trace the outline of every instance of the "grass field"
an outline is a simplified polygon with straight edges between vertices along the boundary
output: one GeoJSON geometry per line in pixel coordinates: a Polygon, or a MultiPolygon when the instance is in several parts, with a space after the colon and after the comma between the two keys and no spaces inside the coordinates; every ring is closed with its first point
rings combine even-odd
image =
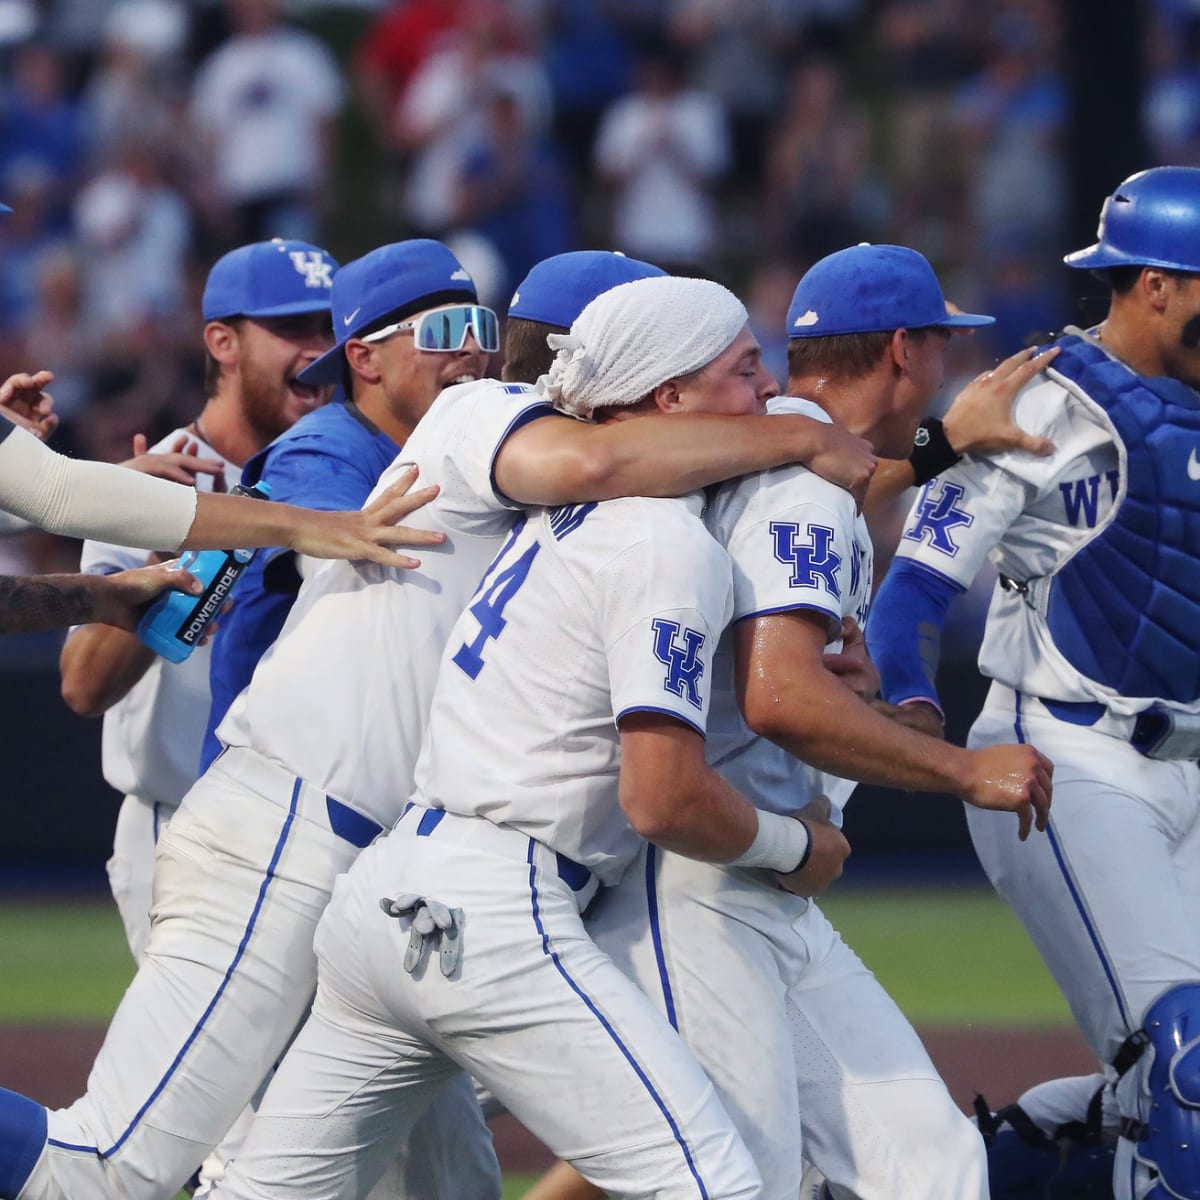
{"type": "MultiPolygon", "coordinates": [[[[915,1024],[1043,1027],[1070,1023],[1064,1003],[1014,918],[994,895],[981,889],[860,890],[845,887],[822,902],[825,911],[915,1024]]],[[[80,901],[37,902],[11,901],[0,904],[0,970],[6,983],[0,991],[0,1022],[102,1022],[111,1013],[131,975],[132,966],[114,906],[103,898],[80,901]]]]}
{"type": "MultiPolygon", "coordinates": [[[[982,889],[863,890],[845,885],[822,903],[824,910],[916,1025],[927,1027],[1064,1028],[1071,1023],[1064,1003],[1014,918],[996,896],[982,889]]],[[[132,964],[114,907],[105,897],[48,901],[9,900],[0,903],[0,1024],[103,1023],[113,1010],[131,976],[132,964]]],[[[534,1177],[512,1173],[505,1178],[504,1200],[516,1200],[531,1186],[534,1177]]]]}

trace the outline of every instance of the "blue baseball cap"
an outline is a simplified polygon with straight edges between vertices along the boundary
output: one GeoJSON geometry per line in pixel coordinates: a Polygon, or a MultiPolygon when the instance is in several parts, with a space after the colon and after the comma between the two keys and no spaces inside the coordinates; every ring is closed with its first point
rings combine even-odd
{"type": "Polygon", "coordinates": [[[335,346],[308,366],[297,376],[303,384],[320,385],[341,382],[344,365],[344,343],[391,314],[398,320],[425,309],[456,301],[477,302],[474,280],[447,246],[433,239],[413,239],[385,245],[345,265],[335,276],[332,295],[335,346]]]}
{"type": "Polygon", "coordinates": [[[995,317],[966,313],[948,314],[943,291],[929,262],[918,252],[905,246],[861,244],[831,254],[815,263],[797,284],[787,316],[787,335],[791,339],[939,326],[957,328],[993,325],[995,317]]]}
{"type": "Polygon", "coordinates": [[[588,304],[598,296],[623,283],[667,274],[660,267],[610,251],[576,251],[556,255],[535,265],[517,287],[508,309],[508,317],[534,321],[568,329],[588,304]]]}
{"type": "Polygon", "coordinates": [[[303,241],[273,239],[240,247],[219,258],[209,272],[202,300],[202,312],[205,320],[219,320],[235,316],[270,317],[329,311],[333,280],[339,264],[323,249],[303,241]]]}

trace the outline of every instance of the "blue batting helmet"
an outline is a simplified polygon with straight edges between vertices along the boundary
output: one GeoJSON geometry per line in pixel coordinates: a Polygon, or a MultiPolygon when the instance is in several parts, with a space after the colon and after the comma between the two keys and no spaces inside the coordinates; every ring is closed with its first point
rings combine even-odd
{"type": "Polygon", "coordinates": [[[1124,181],[1103,204],[1095,245],[1065,256],[1064,261],[1070,268],[1099,269],[1123,266],[1147,266],[1188,271],[1200,271],[1200,168],[1171,166],[1154,168],[1137,173],[1124,181]]]}

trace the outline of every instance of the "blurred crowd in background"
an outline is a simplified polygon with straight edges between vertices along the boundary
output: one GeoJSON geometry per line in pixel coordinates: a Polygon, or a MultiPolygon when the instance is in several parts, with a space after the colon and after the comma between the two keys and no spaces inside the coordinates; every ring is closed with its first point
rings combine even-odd
{"type": "MultiPolygon", "coordinates": [[[[484,300],[503,311],[515,283],[539,258],[581,246],[619,249],[675,270],[721,279],[745,298],[772,369],[785,376],[784,314],[796,279],[816,257],[861,240],[912,244],[932,259],[957,304],[998,316],[996,328],[962,343],[957,366],[963,375],[1078,316],[1058,265],[1065,246],[1063,32],[1056,0],[340,0],[0,0],[0,197],[15,210],[0,222],[0,373],[49,367],[61,425],[55,447],[84,457],[123,460],[136,433],[155,438],[194,416],[201,399],[199,292],[212,259],[235,244],[275,235],[313,239],[345,261],[387,241],[421,235],[446,239],[473,272],[484,300]]],[[[1200,2],[1157,0],[1147,6],[1143,124],[1152,161],[1200,165],[1200,2]]],[[[0,571],[74,566],[72,549],[33,534],[0,548],[0,571]]]]}

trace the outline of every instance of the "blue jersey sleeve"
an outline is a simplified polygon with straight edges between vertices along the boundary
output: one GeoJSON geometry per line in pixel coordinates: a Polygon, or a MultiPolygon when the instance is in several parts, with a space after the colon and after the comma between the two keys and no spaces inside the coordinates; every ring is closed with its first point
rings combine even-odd
{"type": "MultiPolygon", "coordinates": [[[[259,660],[279,635],[294,602],[299,583],[290,553],[275,547],[258,553],[238,583],[229,613],[222,618],[213,641],[210,671],[211,704],[201,756],[200,771],[205,771],[222,749],[215,731],[232,703],[250,681],[259,660]]],[[[283,438],[250,461],[242,478],[245,483],[264,481],[271,486],[271,503],[282,502],[328,511],[361,509],[389,458],[385,455],[355,455],[353,441],[326,436],[283,438]]]]}
{"type": "Polygon", "coordinates": [[[883,698],[893,704],[922,700],[940,708],[935,681],[940,652],[940,640],[950,601],[964,590],[960,585],[910,559],[896,558],[874,600],[867,631],[868,649],[881,675],[883,698]]]}

